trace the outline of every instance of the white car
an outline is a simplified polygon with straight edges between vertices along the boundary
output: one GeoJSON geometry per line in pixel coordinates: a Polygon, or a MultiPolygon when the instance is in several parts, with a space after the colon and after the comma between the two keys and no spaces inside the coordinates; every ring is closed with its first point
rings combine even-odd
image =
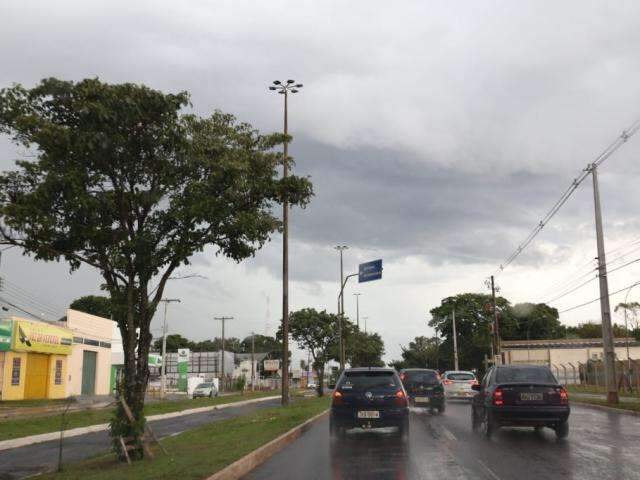
{"type": "Polygon", "coordinates": [[[311,382],[307,384],[307,389],[317,389],[317,384],[313,382],[311,382]]]}
{"type": "Polygon", "coordinates": [[[215,386],[213,382],[204,382],[206,383],[201,383],[194,389],[193,394],[193,398],[206,397],[214,398],[218,396],[218,391],[215,386]]]}
{"type": "Polygon", "coordinates": [[[469,371],[447,371],[442,375],[442,379],[444,387],[445,397],[448,399],[472,399],[476,393],[471,386],[478,383],[475,374],[469,371]]]}

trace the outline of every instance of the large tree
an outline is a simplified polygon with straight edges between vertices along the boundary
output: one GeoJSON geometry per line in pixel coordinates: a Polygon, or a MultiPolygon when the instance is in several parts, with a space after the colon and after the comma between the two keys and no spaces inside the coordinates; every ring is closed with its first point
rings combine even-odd
{"type": "Polygon", "coordinates": [[[438,369],[446,364],[446,361],[440,360],[439,356],[441,352],[439,347],[441,342],[437,337],[430,338],[423,336],[418,336],[411,341],[407,347],[402,347],[402,359],[391,361],[388,365],[399,370],[405,368],[427,368],[438,369]]]}
{"type": "Polygon", "coordinates": [[[110,298],[103,296],[89,295],[78,298],[71,303],[69,308],[105,318],[111,318],[113,311],[110,298]]]}
{"type": "MultiPolygon", "coordinates": [[[[313,361],[313,367],[318,376],[318,395],[323,396],[323,382],[325,365],[332,357],[331,350],[336,346],[338,338],[338,317],[334,314],[328,313],[324,310],[319,312],[311,308],[307,308],[291,313],[289,320],[289,329],[291,337],[297,344],[299,348],[309,351],[313,361]]],[[[281,330],[279,334],[281,338],[281,330]]]]}
{"type": "MultiPolygon", "coordinates": [[[[452,331],[453,309],[455,308],[458,352],[460,368],[467,369],[477,368],[482,370],[484,355],[490,355],[492,338],[491,331],[491,326],[493,322],[493,315],[491,307],[491,296],[486,294],[470,293],[464,293],[443,299],[441,305],[430,310],[432,318],[429,323],[443,339],[440,349],[440,353],[443,360],[443,368],[453,368],[453,338],[452,331]]],[[[500,327],[501,335],[509,335],[516,325],[511,313],[509,302],[502,297],[497,297],[496,302],[500,318],[500,327]]]]}
{"type": "Polygon", "coordinates": [[[143,407],[149,372],[148,354],[152,338],[150,324],[171,274],[194,254],[211,245],[217,253],[239,262],[252,255],[282,226],[272,209],[285,198],[293,205],[304,205],[313,193],[308,179],[293,176],[281,181],[278,170],[285,160],[274,148],[285,139],[282,135],[262,135],[249,125],[237,122],[233,116],[217,112],[207,119],[182,112],[189,104],[188,93],[167,94],[136,84],[107,84],[91,78],[77,83],[50,78],[30,90],[18,85],[0,91],[0,130],[33,154],[33,158],[17,161],[17,170],[0,175],[0,233],[5,243],[16,245],[40,261],[66,260],[73,271],[85,263],[99,270],[112,301],[115,318],[121,331],[125,357],[123,394],[137,422],[132,428],[120,408],[112,424],[112,435],[140,437],[144,424],[143,407]]]}
{"type": "Polygon", "coordinates": [[[359,367],[374,366],[374,367],[385,366],[382,358],[385,352],[383,340],[378,333],[366,333],[358,329],[356,325],[350,324],[352,331],[345,335],[345,351],[346,361],[353,367],[359,367]]]}
{"type": "MultiPolygon", "coordinates": [[[[193,342],[179,334],[171,334],[166,336],[166,352],[173,353],[177,352],[179,348],[180,349],[186,348],[189,349],[194,349],[194,342],[193,342]]],[[[162,345],[163,341],[161,336],[161,338],[156,339],[153,345],[154,350],[161,352],[162,350],[162,345]]]]}
{"type": "Polygon", "coordinates": [[[530,303],[520,303],[511,307],[509,319],[513,319],[508,328],[503,332],[501,330],[501,338],[507,340],[546,339],[551,339],[564,338],[566,334],[566,327],[560,323],[559,318],[558,310],[543,303],[538,304],[530,303]]]}

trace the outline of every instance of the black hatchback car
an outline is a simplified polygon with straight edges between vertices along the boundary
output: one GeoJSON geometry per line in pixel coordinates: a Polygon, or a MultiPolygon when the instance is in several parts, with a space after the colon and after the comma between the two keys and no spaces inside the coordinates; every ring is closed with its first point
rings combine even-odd
{"type": "Polygon", "coordinates": [[[432,414],[436,409],[440,413],[444,412],[446,407],[444,391],[444,387],[437,371],[429,369],[403,369],[400,373],[400,377],[409,398],[410,405],[418,407],[430,408],[432,414]]]}
{"type": "Polygon", "coordinates": [[[372,367],[370,368],[356,368],[346,369],[340,376],[333,392],[330,416],[330,429],[332,437],[342,437],[347,430],[355,428],[372,429],[390,427],[397,427],[400,437],[407,438],[409,431],[409,415],[407,395],[398,375],[394,369],[372,367]]]}
{"type": "Polygon", "coordinates": [[[567,391],[557,381],[548,367],[529,365],[504,365],[493,367],[488,371],[480,385],[473,385],[473,389],[478,391],[472,401],[472,427],[474,431],[482,430],[487,437],[491,436],[496,429],[502,426],[531,426],[537,429],[548,427],[553,429],[559,438],[565,438],[569,432],[568,419],[570,410],[567,391]]]}

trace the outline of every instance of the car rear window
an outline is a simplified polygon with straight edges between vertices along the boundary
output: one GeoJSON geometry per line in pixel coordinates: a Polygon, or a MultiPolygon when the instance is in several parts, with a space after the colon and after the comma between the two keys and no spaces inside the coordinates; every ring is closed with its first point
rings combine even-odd
{"type": "Polygon", "coordinates": [[[435,371],[426,370],[424,371],[408,371],[404,372],[404,383],[410,383],[433,384],[439,383],[438,377],[435,371]]]}
{"type": "Polygon", "coordinates": [[[210,383],[202,383],[197,386],[197,388],[209,388],[213,385],[210,383]]]}
{"type": "Polygon", "coordinates": [[[345,372],[344,376],[337,388],[356,391],[374,389],[397,389],[399,385],[397,378],[394,372],[378,371],[373,371],[369,372],[345,372]]]}
{"type": "Polygon", "coordinates": [[[449,373],[451,374],[447,374],[447,379],[455,381],[470,381],[475,379],[475,376],[471,373],[449,373]]]}
{"type": "Polygon", "coordinates": [[[499,368],[496,375],[496,383],[513,383],[526,382],[549,383],[557,383],[551,372],[547,369],[543,368],[527,367],[514,367],[510,368],[499,368]]]}

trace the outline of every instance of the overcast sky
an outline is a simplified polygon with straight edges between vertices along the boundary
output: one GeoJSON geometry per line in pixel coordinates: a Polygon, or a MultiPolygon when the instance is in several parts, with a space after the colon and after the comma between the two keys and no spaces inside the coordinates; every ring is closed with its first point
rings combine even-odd
{"type": "MultiPolygon", "coordinates": [[[[305,86],[290,102],[291,153],[297,161],[296,173],[312,177],[316,195],[307,210],[294,210],[291,217],[291,310],[308,307],[335,311],[338,288],[338,256],[333,246],[346,243],[345,268],[351,274],[362,261],[384,258],[383,280],[347,287],[346,313],[355,318],[355,292],[361,292],[361,315],[385,340],[388,360],[399,357],[400,347],[415,336],[428,333],[428,312],[445,296],[467,291],[486,292],[484,281],[519,244],[584,167],[640,115],[640,2],[482,1],[457,2],[293,1],[56,1],[5,0],[0,3],[0,87],[17,82],[30,87],[46,76],[75,80],[93,76],[109,82],[139,82],[167,92],[190,91],[195,112],[204,116],[219,108],[267,132],[281,129],[283,98],[266,90],[271,80],[294,78],[305,86]]],[[[281,316],[281,240],[278,234],[255,258],[238,265],[206,251],[181,273],[206,277],[171,282],[165,295],[183,300],[169,309],[170,331],[199,340],[221,333],[212,316],[234,315],[226,334],[241,337],[253,331],[273,334],[281,316]]],[[[591,183],[587,180],[518,260],[496,278],[503,295],[513,302],[549,300],[594,275],[595,240],[591,183]]],[[[640,199],[638,192],[640,135],[603,164],[600,174],[606,243],[613,269],[640,256],[640,199]]],[[[3,253],[1,271],[9,286],[2,295],[50,317],[63,310],[75,297],[99,292],[100,277],[87,267],[70,276],[66,265],[35,262],[14,249],[3,253]]],[[[562,310],[599,297],[595,280],[551,304],[562,310]]],[[[617,290],[639,278],[640,262],[610,273],[610,291],[617,290]]],[[[560,315],[566,325],[599,319],[598,302],[560,315]]],[[[0,139],[0,168],[9,170],[22,154],[4,138],[0,139]]],[[[624,293],[613,298],[612,305],[623,300],[624,293]]],[[[159,333],[159,315],[153,327],[159,333]]]]}

